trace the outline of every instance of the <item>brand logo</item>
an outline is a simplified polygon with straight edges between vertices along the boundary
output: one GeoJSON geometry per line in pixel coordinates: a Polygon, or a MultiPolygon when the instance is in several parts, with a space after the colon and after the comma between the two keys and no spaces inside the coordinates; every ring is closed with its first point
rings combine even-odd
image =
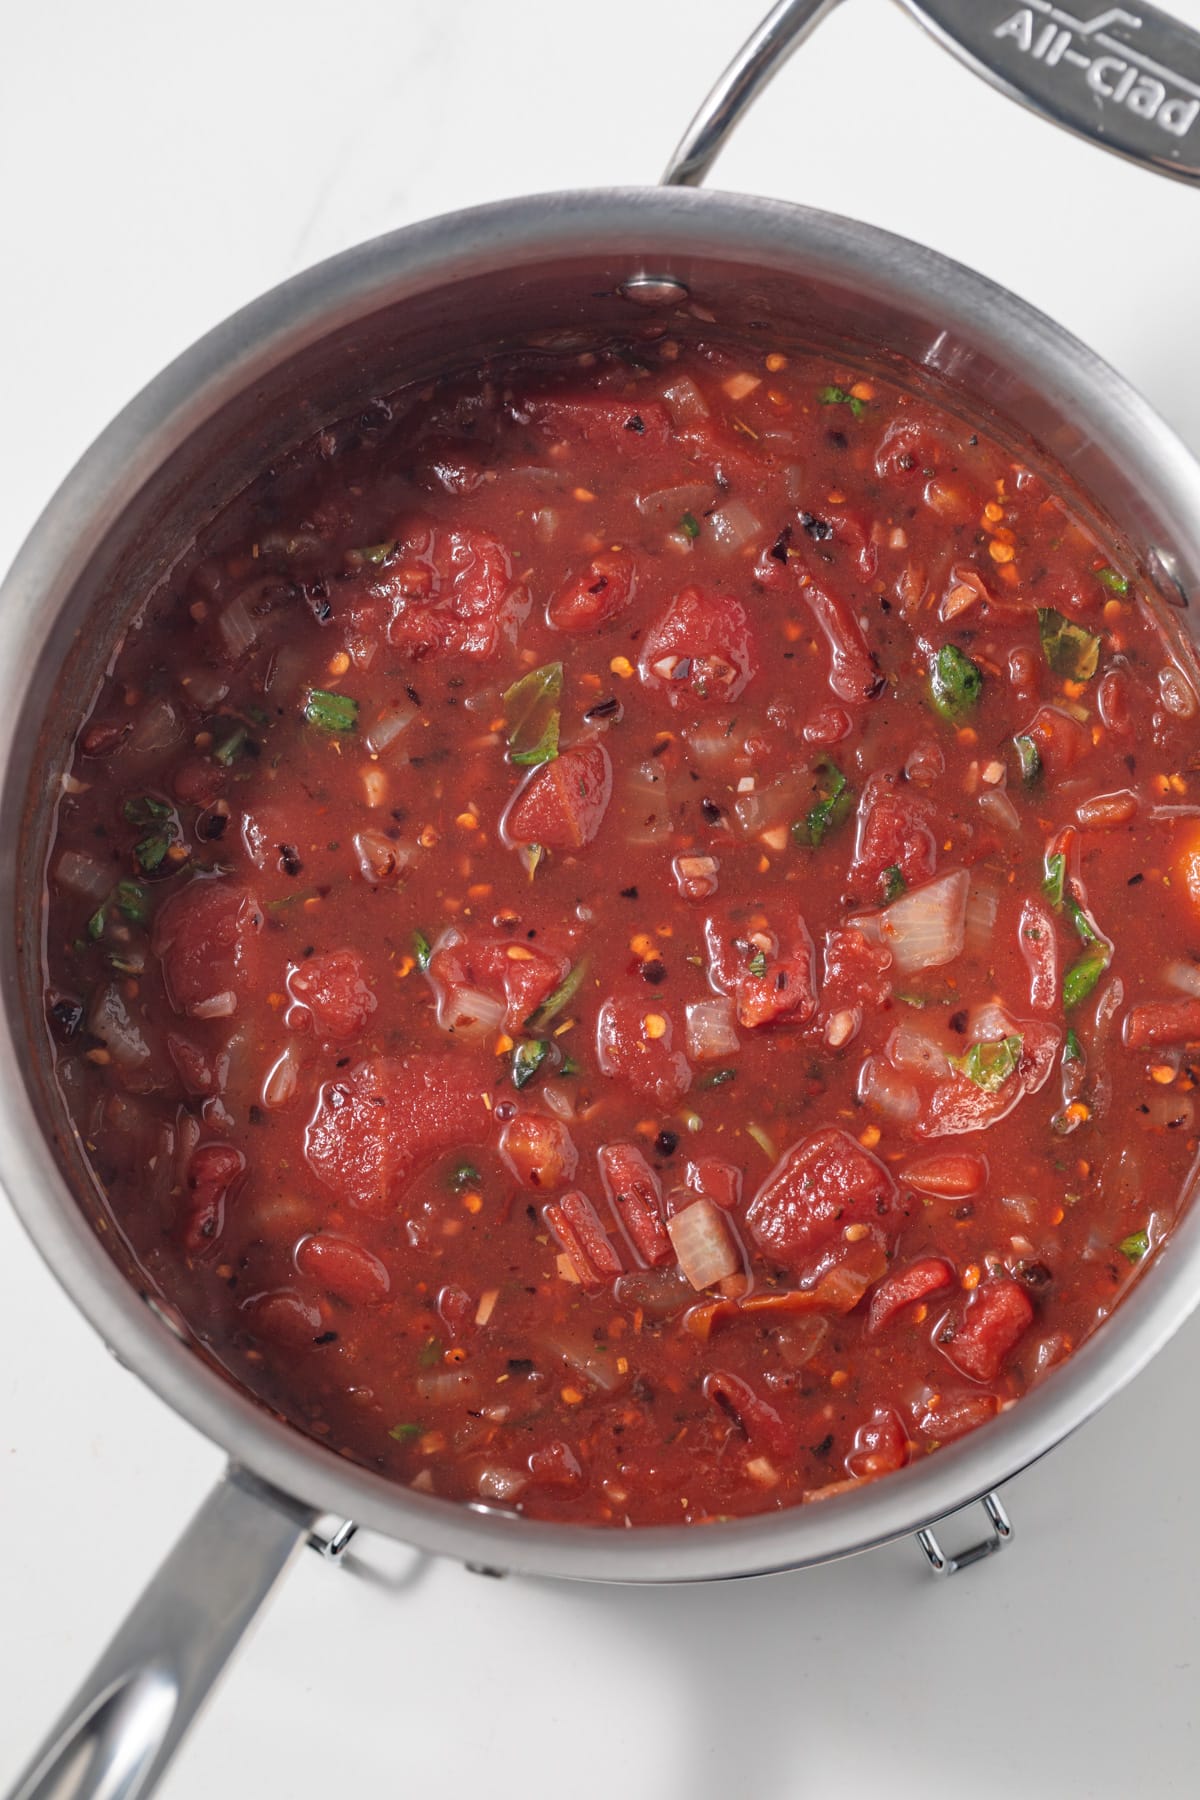
{"type": "Polygon", "coordinates": [[[1089,21],[1080,20],[1046,0],[1031,0],[994,29],[993,35],[1050,68],[1065,64],[1080,71],[1088,87],[1101,103],[1119,105],[1175,137],[1184,137],[1200,114],[1200,87],[1137,51],[1112,32],[1114,26],[1139,31],[1143,20],[1122,8],[1110,8],[1089,21]]]}

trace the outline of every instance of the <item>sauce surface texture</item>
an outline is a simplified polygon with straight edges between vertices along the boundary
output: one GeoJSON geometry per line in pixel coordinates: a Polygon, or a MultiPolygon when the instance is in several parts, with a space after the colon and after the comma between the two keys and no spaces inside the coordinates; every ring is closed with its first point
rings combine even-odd
{"type": "Polygon", "coordinates": [[[495,369],[375,403],[264,477],[148,602],[114,658],[65,776],[49,867],[46,1008],[62,1093],[111,1214],[147,1279],[229,1373],[306,1433],[402,1484],[550,1518],[614,1524],[703,1521],[779,1508],[883,1476],[984,1424],[1067,1356],[1111,1311],[1175,1220],[1196,1152],[1193,1047],[1200,1042],[1200,844],[1194,679],[1117,554],[1002,445],[922,397],[816,358],[660,340],[639,347],[495,369]]]}

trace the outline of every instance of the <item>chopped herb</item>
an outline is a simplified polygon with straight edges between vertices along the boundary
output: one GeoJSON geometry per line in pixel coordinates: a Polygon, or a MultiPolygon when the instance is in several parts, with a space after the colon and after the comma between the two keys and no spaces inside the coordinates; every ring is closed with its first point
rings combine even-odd
{"type": "Polygon", "coordinates": [[[1066,1035],[1062,1056],[1062,1063],[1079,1062],[1085,1061],[1084,1054],[1078,1036],[1073,1028],[1068,1028],[1066,1035]]]}
{"type": "Polygon", "coordinates": [[[682,516],[681,523],[682,530],[690,539],[695,540],[700,534],[700,526],[694,515],[689,511],[685,511],[682,516]]]}
{"type": "Polygon", "coordinates": [[[1118,571],[1110,567],[1105,567],[1096,572],[1097,578],[1107,589],[1118,595],[1126,595],[1129,590],[1129,583],[1128,579],[1120,575],[1118,571]]]}
{"type": "Polygon", "coordinates": [[[451,1174],[450,1185],[455,1192],[462,1192],[479,1185],[481,1177],[477,1168],[468,1161],[463,1161],[455,1166],[451,1174]]]}
{"type": "Polygon", "coordinates": [[[1045,857],[1045,872],[1042,884],[1043,892],[1057,911],[1062,909],[1064,898],[1066,862],[1065,854],[1057,853],[1045,857]]]}
{"type": "Polygon", "coordinates": [[[759,1146],[770,1161],[775,1162],[777,1154],[772,1141],[763,1128],[756,1123],[751,1123],[745,1126],[746,1134],[759,1146]]]}
{"type": "Polygon", "coordinates": [[[138,828],[147,828],[171,817],[172,809],[168,804],[151,796],[141,796],[125,800],[122,810],[125,820],[138,828]]]}
{"type": "Polygon", "coordinates": [[[107,903],[103,903],[88,919],[86,928],[89,938],[94,941],[99,940],[102,936],[105,928],[107,913],[107,903]]]}
{"type": "Polygon", "coordinates": [[[422,1345],[418,1358],[419,1366],[423,1368],[437,1367],[442,1361],[443,1349],[441,1340],[436,1336],[431,1335],[422,1345]]]}
{"type": "Polygon", "coordinates": [[[562,1062],[556,1074],[561,1078],[577,1076],[581,1071],[581,1064],[569,1055],[564,1055],[562,1062]]]}
{"type": "Polygon", "coordinates": [[[1016,1033],[1001,1040],[975,1043],[961,1056],[949,1058],[951,1066],[987,1093],[995,1093],[1018,1069],[1024,1039],[1016,1033]]]}
{"type": "Polygon", "coordinates": [[[767,970],[767,964],[765,952],[759,948],[749,960],[748,971],[751,976],[761,979],[765,977],[767,970]]]}
{"type": "Polygon", "coordinates": [[[723,1068],[713,1072],[702,1080],[700,1084],[701,1088],[711,1088],[726,1084],[736,1079],[736,1070],[729,1068],[723,1068]]]}
{"type": "Polygon", "coordinates": [[[1042,765],[1039,750],[1033,739],[1027,733],[1014,736],[1013,743],[1018,755],[1022,779],[1026,786],[1032,786],[1039,778],[1042,772],[1042,765]]]}
{"type": "Polygon", "coordinates": [[[831,385],[821,389],[818,396],[822,405],[844,404],[848,407],[853,417],[859,419],[866,413],[866,402],[836,385],[831,385]]]}
{"type": "Polygon", "coordinates": [[[135,847],[134,855],[142,870],[148,873],[153,873],[162,865],[174,840],[174,833],[159,832],[139,842],[135,847]]]}
{"type": "Polygon", "coordinates": [[[929,688],[930,700],[936,712],[948,722],[955,722],[973,710],[979,699],[983,684],[983,677],[977,665],[951,642],[943,646],[931,661],[929,672],[929,688]]]}
{"type": "Polygon", "coordinates": [[[889,903],[903,895],[907,890],[907,884],[898,865],[892,865],[883,871],[881,879],[885,903],[889,903]]]}
{"type": "Polygon", "coordinates": [[[395,1425],[389,1429],[388,1435],[391,1439],[401,1442],[421,1434],[423,1430],[422,1426],[415,1423],[406,1422],[395,1425]]]}
{"type": "Polygon", "coordinates": [[[1145,1256],[1149,1248],[1149,1237],[1147,1231],[1143,1229],[1130,1234],[1120,1242],[1118,1249],[1131,1263],[1136,1263],[1145,1256]]]}
{"type": "Polygon", "coordinates": [[[424,972],[428,970],[432,955],[432,949],[428,940],[421,931],[415,930],[412,935],[413,949],[418,967],[424,972]]]}
{"type": "Polygon", "coordinates": [[[240,725],[213,750],[213,759],[226,768],[231,766],[241,752],[246,747],[248,736],[247,727],[240,725]]]}
{"type": "Polygon", "coordinates": [[[539,1071],[550,1050],[549,1042],[541,1039],[531,1039],[520,1042],[513,1050],[511,1062],[511,1074],[514,1087],[519,1090],[525,1087],[539,1071]]]}
{"type": "Polygon", "coordinates": [[[897,992],[894,997],[902,1003],[919,1010],[924,1008],[930,1003],[927,997],[909,992],[897,992]]]}
{"type": "Polygon", "coordinates": [[[534,880],[538,868],[546,853],[544,846],[535,842],[527,844],[519,845],[517,853],[518,859],[526,870],[530,883],[534,880]]]}
{"type": "Polygon", "coordinates": [[[143,925],[148,921],[146,890],[133,881],[123,880],[117,884],[113,897],[116,905],[123,915],[133,923],[143,925]]]}
{"type": "Polygon", "coordinates": [[[571,968],[562,982],[534,1011],[526,1021],[526,1030],[540,1031],[569,1005],[575,997],[586,975],[589,959],[585,956],[571,968]]]}
{"type": "Polygon", "coordinates": [[[505,691],[503,703],[508,729],[507,744],[511,762],[524,766],[533,766],[554,760],[558,754],[560,726],[559,704],[563,683],[563,664],[555,661],[530,672],[505,691]]]}
{"type": "Polygon", "coordinates": [[[347,733],[356,729],[359,707],[358,701],[347,695],[312,688],[309,693],[304,712],[305,721],[321,730],[332,733],[347,733]]]}
{"type": "Polygon", "coordinates": [[[396,539],[362,547],[353,553],[361,561],[377,567],[384,565],[395,553],[398,546],[396,539]]]}
{"type": "Polygon", "coordinates": [[[791,828],[792,841],[799,847],[820,847],[828,833],[848,817],[853,807],[854,793],[838,766],[832,760],[826,759],[816,765],[817,790],[820,796],[803,821],[796,821],[791,828]]]}
{"type": "Polygon", "coordinates": [[[1054,608],[1038,608],[1039,631],[1046,660],[1054,672],[1072,680],[1090,680],[1098,666],[1100,638],[1072,622],[1054,608]]]}
{"type": "Polygon", "coordinates": [[[1085,944],[1103,942],[1083,909],[1068,890],[1064,897],[1064,903],[1080,938],[1085,944]]]}
{"type": "Polygon", "coordinates": [[[1087,998],[1109,965],[1112,953],[1110,944],[1097,941],[1096,945],[1067,970],[1063,980],[1063,1008],[1069,1010],[1087,998]]]}

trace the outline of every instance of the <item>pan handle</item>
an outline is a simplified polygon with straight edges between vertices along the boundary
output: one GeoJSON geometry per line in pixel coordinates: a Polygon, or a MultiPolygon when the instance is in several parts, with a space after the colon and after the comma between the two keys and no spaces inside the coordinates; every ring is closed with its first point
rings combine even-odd
{"type": "MultiPolygon", "coordinates": [[[[1134,0],[1129,7],[1109,5],[1105,0],[1070,0],[1070,8],[1038,0],[898,0],[905,10],[978,76],[1048,120],[1124,158],[1181,181],[1200,185],[1200,33],[1157,8],[1134,0]]],[[[839,0],[780,0],[723,73],[687,129],[662,178],[663,185],[699,186],[744,112],[787,59],[833,9],[839,0]]]]}
{"type": "Polygon", "coordinates": [[[200,1508],[13,1789],[9,1800],[143,1800],[152,1793],[180,1742],[244,1634],[310,1531],[314,1514],[232,1465],[200,1508]]]}

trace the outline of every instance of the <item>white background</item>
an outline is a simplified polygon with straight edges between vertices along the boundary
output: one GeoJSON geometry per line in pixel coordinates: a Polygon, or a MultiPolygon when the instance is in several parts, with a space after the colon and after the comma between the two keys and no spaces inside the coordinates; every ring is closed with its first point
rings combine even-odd
{"type": "MultiPolygon", "coordinates": [[[[1199,1669],[1197,1321],[1102,1417],[1006,1491],[1018,1535],[1004,1557],[937,1585],[910,1543],[806,1575],[706,1589],[629,1591],[483,1579],[372,1539],[360,1554],[385,1580],[329,1570],[307,1554],[197,1729],[164,1792],[173,1800],[262,1794],[397,1795],[656,1800],[855,1800],[868,1794],[928,1800],[1197,1794],[1199,1669]]],[[[278,0],[43,0],[4,10],[0,98],[0,568],[73,458],[138,387],[200,332],[268,285],[357,240],[445,209],[535,189],[654,180],[685,119],[759,11],[758,0],[278,0]]],[[[811,202],[884,224],[975,264],[1058,317],[1122,369],[1200,451],[1197,196],[1057,134],[972,80],[884,0],[849,0],[783,75],[720,165],[722,186],[811,202]]],[[[219,1469],[219,1455],[116,1367],[61,1294],[0,1202],[0,1786],[12,1776],[219,1469]]],[[[1174,0],[1175,10],[1200,28],[1200,0],[1174,0]]]]}

